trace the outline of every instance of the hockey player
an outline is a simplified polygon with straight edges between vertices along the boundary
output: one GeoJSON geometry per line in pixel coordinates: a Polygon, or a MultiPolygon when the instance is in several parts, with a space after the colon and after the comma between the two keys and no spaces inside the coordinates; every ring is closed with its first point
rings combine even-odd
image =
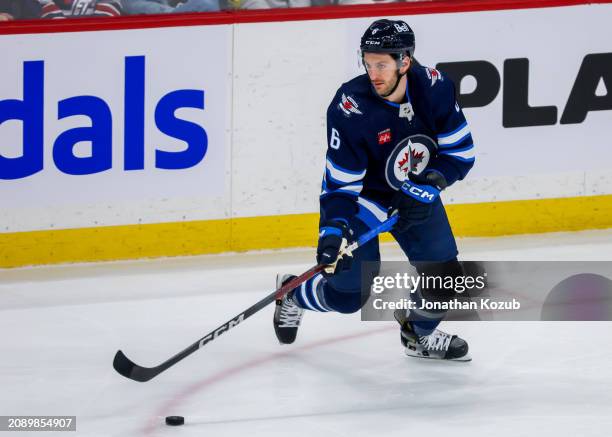
{"type": "MultiPolygon", "coordinates": [[[[361,56],[366,73],[340,86],[327,111],[327,158],[320,199],[320,229],[316,262],[328,265],[323,273],[312,278],[277,301],[274,317],[275,333],[282,344],[294,342],[305,310],[348,313],[356,312],[362,307],[360,263],[380,261],[378,238],[363,245],[352,255],[345,248],[360,235],[379,224],[392,214],[400,215],[392,234],[421,276],[455,277],[462,274],[456,244],[439,193],[453,183],[464,178],[474,163],[472,137],[461,109],[456,101],[454,84],[438,70],[420,65],[414,57],[415,36],[406,22],[383,19],[375,21],[365,32],[361,40],[361,56]]],[[[407,355],[448,360],[469,361],[467,341],[437,329],[445,313],[420,310],[408,312],[396,311],[395,316],[401,327],[401,339],[407,355]]],[[[420,288],[413,298],[417,300],[449,300],[455,295],[454,290],[420,288]]],[[[294,276],[278,275],[277,287],[294,276]]]]}

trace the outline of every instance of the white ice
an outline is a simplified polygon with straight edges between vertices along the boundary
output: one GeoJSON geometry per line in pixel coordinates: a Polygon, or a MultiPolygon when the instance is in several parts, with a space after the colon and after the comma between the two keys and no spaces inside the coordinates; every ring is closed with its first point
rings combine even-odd
{"type": "MultiPolygon", "coordinates": [[[[125,379],[110,366],[118,348],[136,362],[145,366],[157,365],[272,291],[276,272],[302,272],[313,263],[313,250],[305,250],[0,270],[0,415],[77,415],[77,432],[52,435],[115,436],[372,436],[434,435],[439,436],[609,436],[612,424],[612,322],[446,322],[442,327],[469,340],[473,361],[469,363],[441,363],[405,357],[395,322],[361,322],[358,314],[350,315],[307,313],[295,345],[279,346],[272,331],[272,305],[151,381],[140,383],[125,379]],[[187,424],[175,429],[162,422],[166,415],[183,415],[187,424]]],[[[461,258],[489,260],[612,260],[612,230],[488,239],[460,239],[461,258]]],[[[404,259],[396,245],[383,245],[384,260],[404,259]]]]}

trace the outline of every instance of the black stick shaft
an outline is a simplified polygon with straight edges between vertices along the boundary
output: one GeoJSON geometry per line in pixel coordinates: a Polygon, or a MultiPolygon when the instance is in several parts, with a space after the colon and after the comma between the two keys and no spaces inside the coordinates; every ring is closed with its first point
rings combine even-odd
{"type": "MultiPolygon", "coordinates": [[[[322,271],[325,265],[318,264],[285,284],[244,311],[220,326],[169,359],[155,367],[142,367],[131,361],[121,350],[117,351],[112,365],[116,371],[127,378],[140,382],[144,382],[153,378],[201,348],[208,343],[236,326],[257,312],[322,271]]],[[[354,250],[379,234],[390,230],[397,221],[397,216],[394,215],[378,226],[362,235],[358,240],[350,246],[350,250],[354,250]]]]}
{"type": "Polygon", "coordinates": [[[193,353],[208,343],[239,324],[268,305],[314,276],[324,268],[324,265],[316,265],[299,276],[293,279],[274,292],[268,295],[235,317],[223,324],[183,350],[159,365],[151,368],[140,366],[134,363],[120,350],[116,354],[113,362],[113,366],[118,373],[130,379],[141,382],[148,381],[193,353]]]}

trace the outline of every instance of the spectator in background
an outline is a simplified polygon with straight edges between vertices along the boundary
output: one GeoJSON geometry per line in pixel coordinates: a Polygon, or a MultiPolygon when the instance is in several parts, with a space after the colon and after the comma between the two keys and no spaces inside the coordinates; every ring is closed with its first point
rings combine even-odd
{"type": "Polygon", "coordinates": [[[207,12],[218,11],[221,9],[219,0],[123,0],[124,6],[124,12],[126,15],[145,14],[184,13],[189,12],[207,12]]]}
{"type": "Polygon", "coordinates": [[[5,21],[23,19],[35,19],[41,17],[41,6],[38,0],[0,0],[0,22],[5,21]]]}
{"type": "Polygon", "coordinates": [[[236,3],[228,8],[239,9],[266,9],[285,8],[308,7],[315,5],[320,5],[324,4],[328,5],[333,3],[331,1],[323,0],[325,2],[321,4],[321,0],[245,0],[234,0],[230,3],[236,3]]]}
{"type": "Polygon", "coordinates": [[[422,1],[424,0],[337,0],[332,4],[345,5],[355,5],[357,4],[362,5],[371,4],[392,3],[400,3],[407,2],[405,3],[422,1]]]}
{"type": "Polygon", "coordinates": [[[115,17],[123,14],[123,9],[122,0],[38,0],[42,6],[42,18],[59,19],[87,16],[104,17],[115,17]]]}
{"type": "Polygon", "coordinates": [[[374,4],[398,2],[405,2],[424,1],[422,0],[226,0],[228,3],[228,9],[262,9],[285,8],[307,7],[316,6],[348,5],[357,4],[374,4]]]}

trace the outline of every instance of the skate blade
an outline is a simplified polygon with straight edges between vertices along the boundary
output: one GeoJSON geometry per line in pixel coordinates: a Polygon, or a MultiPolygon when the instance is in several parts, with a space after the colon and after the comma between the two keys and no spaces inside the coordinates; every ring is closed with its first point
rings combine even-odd
{"type": "Polygon", "coordinates": [[[450,361],[459,362],[469,362],[473,360],[469,353],[462,357],[451,359],[446,359],[434,357],[430,357],[422,355],[410,350],[411,349],[405,348],[405,355],[414,358],[416,358],[432,360],[448,362],[450,361]]]}

